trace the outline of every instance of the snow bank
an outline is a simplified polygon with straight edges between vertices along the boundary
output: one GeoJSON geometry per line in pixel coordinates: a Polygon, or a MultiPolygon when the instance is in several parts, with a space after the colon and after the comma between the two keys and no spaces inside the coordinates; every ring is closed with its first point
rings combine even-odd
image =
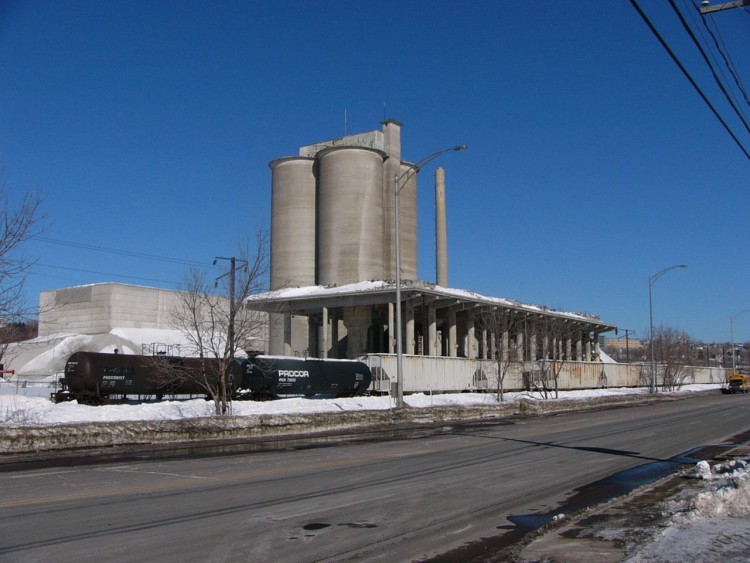
{"type": "Polygon", "coordinates": [[[727,516],[743,517],[750,515],[750,467],[747,460],[732,460],[712,467],[706,462],[701,462],[696,468],[696,477],[706,481],[710,481],[713,486],[708,490],[700,493],[691,499],[687,511],[676,516],[676,521],[688,521],[697,519],[727,516]]]}
{"type": "Polygon", "coordinates": [[[713,465],[701,460],[693,469],[692,476],[700,483],[666,504],[665,511],[669,516],[662,532],[653,541],[642,547],[625,561],[632,563],[650,562],[671,563],[682,563],[686,561],[748,561],[750,547],[750,464],[747,459],[737,459],[713,465]]]}
{"type": "MultiPolygon", "coordinates": [[[[16,426],[29,425],[46,425],[103,422],[177,420],[212,416],[214,412],[213,402],[197,399],[96,406],[80,405],[76,402],[53,404],[49,398],[54,387],[48,384],[30,387],[17,387],[12,383],[0,382],[0,425],[16,426]]],[[[291,398],[265,402],[247,401],[233,401],[231,415],[242,416],[327,413],[381,410],[391,409],[395,404],[390,397],[373,397],[363,396],[353,398],[321,399],[291,398]]],[[[564,401],[587,401],[610,397],[636,397],[649,394],[647,389],[619,388],[559,392],[559,399],[542,400],[538,394],[524,392],[505,393],[505,402],[509,404],[530,403],[541,406],[564,401]]],[[[496,395],[487,393],[459,393],[455,394],[417,394],[405,396],[405,403],[414,408],[449,407],[477,407],[498,405],[496,395]]],[[[679,392],[686,393],[710,390],[719,390],[719,385],[687,385],[679,392]]]]}

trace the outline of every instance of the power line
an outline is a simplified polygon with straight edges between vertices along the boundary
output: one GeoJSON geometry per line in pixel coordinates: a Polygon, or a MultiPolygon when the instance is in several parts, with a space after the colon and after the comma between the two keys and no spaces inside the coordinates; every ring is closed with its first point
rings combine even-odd
{"type": "Polygon", "coordinates": [[[691,0],[682,0],[681,11],[690,17],[690,26],[694,29],[702,44],[704,45],[723,81],[736,103],[740,105],[747,120],[748,117],[747,110],[741,102],[738,95],[734,91],[725,73],[722,69],[726,67],[739,90],[744,93],[744,89],[728,51],[728,48],[725,43],[718,27],[712,17],[711,18],[715,32],[719,36],[720,42],[716,37],[713,31],[708,26],[707,22],[708,18],[701,13],[700,9],[693,4],[691,0]],[[722,65],[716,53],[721,56],[724,65],[722,65]],[[713,41],[714,50],[707,46],[713,41]]]}
{"type": "Polygon", "coordinates": [[[733,98],[728,92],[723,82],[719,77],[713,64],[708,57],[703,47],[697,39],[693,31],[688,24],[681,12],[676,5],[674,0],[668,0],[670,5],[688,34],[698,49],[707,65],[709,66],[713,77],[718,86],[748,132],[750,134],[750,126],[744,116],[736,105],[733,98]]]}
{"type": "Polygon", "coordinates": [[[129,275],[98,271],[89,270],[78,268],[60,266],[38,263],[34,266],[70,271],[92,274],[103,275],[126,279],[146,281],[169,284],[174,286],[178,285],[178,282],[144,277],[134,276],[129,275]]]}
{"type": "Polygon", "coordinates": [[[709,26],[705,16],[701,16],[700,19],[703,25],[711,37],[718,51],[721,55],[725,63],[737,86],[742,93],[746,103],[750,106],[750,98],[736,71],[736,67],[733,62],[724,41],[719,28],[713,20],[713,16],[711,16],[711,20],[715,27],[721,41],[721,45],[714,32],[709,26]]]}
{"type": "Polygon", "coordinates": [[[698,85],[683,65],[647,16],[638,4],[636,0],[630,0],[631,4],[672,59],[677,65],[691,84],[711,110],[744,154],[750,161],[750,152],[743,145],[698,85]]]}
{"type": "Polygon", "coordinates": [[[132,251],[117,249],[94,245],[39,236],[36,236],[32,239],[42,242],[83,249],[144,259],[168,263],[183,265],[202,267],[211,267],[211,264],[205,263],[200,263],[176,258],[161,256],[132,251]]]}

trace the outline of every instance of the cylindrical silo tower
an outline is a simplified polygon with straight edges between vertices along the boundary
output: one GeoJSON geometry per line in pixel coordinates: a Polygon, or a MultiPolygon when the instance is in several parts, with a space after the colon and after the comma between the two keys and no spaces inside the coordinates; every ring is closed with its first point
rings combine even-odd
{"type": "MultiPolygon", "coordinates": [[[[283,288],[315,285],[316,182],[313,169],[315,159],[307,157],[287,157],[274,160],[269,165],[272,171],[271,247],[270,254],[270,286],[272,290],[283,288]]],[[[269,353],[274,354],[302,354],[309,349],[308,336],[308,320],[304,317],[291,318],[292,349],[284,349],[284,313],[271,314],[269,329],[269,353]]]]}
{"type": "Polygon", "coordinates": [[[384,144],[384,150],[388,156],[384,164],[383,210],[384,266],[383,279],[392,280],[396,279],[395,266],[395,181],[401,172],[401,138],[400,133],[402,124],[392,119],[382,121],[384,144]]]}
{"type": "Polygon", "coordinates": [[[317,283],[321,285],[355,283],[360,281],[382,279],[383,273],[383,162],[386,155],[383,151],[364,147],[344,146],[333,146],[317,153],[318,166],[317,235],[317,283]]]}
{"type": "MultiPolygon", "coordinates": [[[[418,253],[417,232],[417,177],[416,170],[411,170],[411,173],[405,175],[410,179],[405,182],[400,193],[400,223],[402,279],[417,280],[418,253]]],[[[401,176],[414,167],[412,163],[402,162],[400,172],[401,176]]]]}
{"type": "Polygon", "coordinates": [[[272,290],[282,288],[315,285],[315,246],[316,192],[315,177],[313,173],[314,158],[304,157],[287,157],[272,161],[269,165],[272,171],[271,247],[270,266],[270,286],[272,290]]]}

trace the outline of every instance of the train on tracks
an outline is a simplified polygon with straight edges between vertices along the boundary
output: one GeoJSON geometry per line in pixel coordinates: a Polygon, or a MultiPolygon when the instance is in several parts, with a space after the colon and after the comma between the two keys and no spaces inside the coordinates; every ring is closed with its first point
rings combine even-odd
{"type": "MultiPolygon", "coordinates": [[[[209,385],[216,388],[221,370],[220,360],[200,358],[167,356],[148,356],[86,352],[75,352],[67,359],[61,389],[52,396],[56,402],[75,400],[81,403],[96,405],[133,398],[154,398],[158,400],[166,396],[207,395],[209,385]]],[[[368,366],[362,362],[350,360],[331,360],[254,355],[247,358],[235,358],[226,365],[226,385],[228,395],[234,399],[250,399],[261,400],[277,398],[281,396],[313,396],[346,397],[364,394],[371,384],[372,375],[368,366]]]]}

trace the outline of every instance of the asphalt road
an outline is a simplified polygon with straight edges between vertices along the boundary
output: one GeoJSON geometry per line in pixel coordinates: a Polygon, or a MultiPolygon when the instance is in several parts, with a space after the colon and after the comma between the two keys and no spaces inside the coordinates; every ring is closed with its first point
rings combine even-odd
{"type": "Polygon", "coordinates": [[[623,470],[670,459],[693,448],[721,442],[750,428],[750,396],[716,394],[662,403],[501,422],[482,426],[443,428],[441,432],[413,438],[218,457],[144,461],[0,473],[0,561],[290,561],[406,561],[429,558],[458,561],[489,554],[499,545],[493,540],[512,532],[519,516],[569,511],[574,490],[623,470]],[[454,551],[468,544],[474,550],[454,551]]]}

